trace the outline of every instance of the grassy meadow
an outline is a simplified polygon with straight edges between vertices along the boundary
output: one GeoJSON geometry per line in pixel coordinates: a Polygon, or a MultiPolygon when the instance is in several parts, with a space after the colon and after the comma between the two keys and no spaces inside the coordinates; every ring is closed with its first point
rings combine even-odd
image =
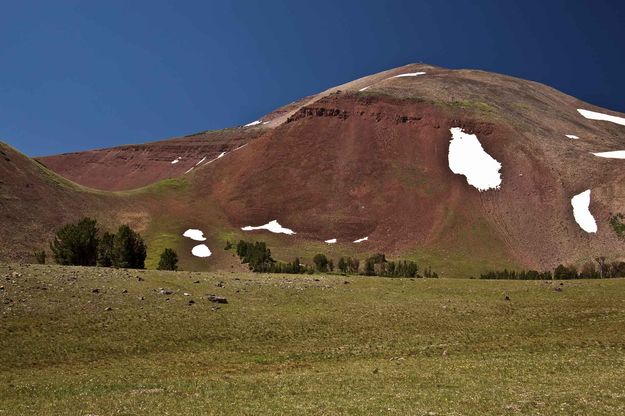
{"type": "Polygon", "coordinates": [[[352,276],[134,271],[77,267],[0,265],[0,415],[353,415],[625,415],[625,279],[554,282],[532,281],[492,281],[461,279],[398,279],[352,276]],[[228,304],[212,303],[208,298],[210,294],[227,298],[228,304]]]}

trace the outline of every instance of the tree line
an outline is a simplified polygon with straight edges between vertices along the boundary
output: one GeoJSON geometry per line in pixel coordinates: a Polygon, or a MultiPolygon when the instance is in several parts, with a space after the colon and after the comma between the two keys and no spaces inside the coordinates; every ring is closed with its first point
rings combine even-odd
{"type": "Polygon", "coordinates": [[[540,272],[535,270],[521,271],[514,271],[505,269],[501,271],[490,271],[481,275],[480,279],[519,280],[560,280],[583,279],[593,279],[608,278],[625,277],[625,262],[619,261],[608,262],[605,257],[597,257],[594,262],[587,262],[579,270],[574,266],[567,266],[560,264],[552,271],[544,271],[540,272]]]}
{"type": "MultiPolygon", "coordinates": [[[[301,263],[299,258],[295,258],[292,262],[286,263],[277,261],[271,256],[271,251],[267,246],[265,242],[248,242],[240,240],[236,247],[237,254],[243,263],[248,265],[249,269],[254,272],[275,273],[295,274],[314,273],[314,268],[301,263]]],[[[231,245],[228,241],[226,245],[226,250],[230,249],[231,245]]]]}
{"type": "MultiPolygon", "coordinates": [[[[255,272],[301,274],[306,273],[311,274],[315,272],[326,273],[335,271],[335,262],[322,253],[316,254],[313,258],[313,265],[302,264],[300,258],[296,258],[291,262],[287,263],[279,262],[272,258],[271,251],[264,242],[251,242],[240,240],[236,246],[236,251],[242,263],[247,264],[251,271],[255,272]]],[[[388,261],[383,253],[378,253],[366,259],[361,270],[359,259],[350,257],[340,257],[336,264],[338,271],[343,274],[360,274],[370,276],[395,277],[438,277],[437,273],[432,271],[430,267],[424,269],[421,275],[419,265],[412,261],[388,261]]],[[[233,245],[228,241],[224,249],[229,250],[233,245]]]]}

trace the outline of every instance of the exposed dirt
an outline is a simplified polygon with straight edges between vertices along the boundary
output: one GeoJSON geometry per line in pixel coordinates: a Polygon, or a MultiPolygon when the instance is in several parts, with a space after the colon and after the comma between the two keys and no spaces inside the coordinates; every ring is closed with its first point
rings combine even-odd
{"type": "Polygon", "coordinates": [[[188,136],[150,143],[63,154],[38,158],[37,160],[60,175],[77,183],[97,189],[112,191],[128,190],[145,186],[160,180],[182,176],[190,169],[194,169],[216,158],[223,152],[229,152],[247,143],[262,134],[263,130],[261,127],[227,129],[213,132],[204,132],[188,136]]]}

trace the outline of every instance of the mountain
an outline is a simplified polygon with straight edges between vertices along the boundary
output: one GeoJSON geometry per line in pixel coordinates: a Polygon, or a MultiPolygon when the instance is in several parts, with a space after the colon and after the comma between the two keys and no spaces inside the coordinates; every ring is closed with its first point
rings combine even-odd
{"type": "MultiPolygon", "coordinates": [[[[172,246],[181,253],[183,267],[192,269],[239,268],[238,261],[222,249],[226,242],[242,238],[266,240],[277,258],[289,260],[298,255],[309,260],[316,252],[363,257],[369,253],[384,251],[388,256],[412,259],[441,271],[443,276],[469,276],[496,267],[548,269],[560,263],[581,265],[599,255],[621,259],[625,246],[609,226],[610,213],[625,212],[624,160],[593,155],[625,149],[625,115],[594,106],[538,83],[481,71],[447,69],[414,63],[350,82],[280,108],[251,125],[151,143],[39,158],[39,162],[66,178],[101,191],[88,190],[65,182],[32,196],[34,205],[54,202],[50,210],[63,205],[54,200],[73,193],[89,201],[84,211],[96,216],[134,219],[148,239],[150,265],[164,246],[172,246]],[[201,260],[189,254],[195,242],[181,235],[189,228],[202,230],[213,256],[201,260]],[[276,234],[266,231],[244,231],[240,228],[266,224],[273,220],[296,234],[276,234]],[[96,207],[111,200],[104,215],[96,207]],[[581,202],[574,217],[572,197],[581,202]],[[588,209],[583,205],[589,195],[588,209]]],[[[23,190],[11,189],[2,192],[21,201],[23,190]]],[[[27,228],[18,222],[14,229],[20,237],[27,228]]],[[[15,215],[18,205],[2,209],[15,215]]]]}

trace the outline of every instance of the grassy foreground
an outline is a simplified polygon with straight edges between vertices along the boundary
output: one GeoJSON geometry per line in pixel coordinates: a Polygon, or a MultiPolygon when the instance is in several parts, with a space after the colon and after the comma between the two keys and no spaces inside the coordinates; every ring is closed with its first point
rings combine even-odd
{"type": "Polygon", "coordinates": [[[0,415],[275,415],[279,414],[434,415],[610,415],[625,414],[625,280],[619,279],[557,283],[447,279],[423,280],[327,276],[298,276],[109,270],[45,266],[0,265],[0,394],[0,415]],[[229,304],[221,305],[208,301],[208,293],[227,297],[229,304]],[[161,287],[174,293],[160,295],[161,287]]]}

